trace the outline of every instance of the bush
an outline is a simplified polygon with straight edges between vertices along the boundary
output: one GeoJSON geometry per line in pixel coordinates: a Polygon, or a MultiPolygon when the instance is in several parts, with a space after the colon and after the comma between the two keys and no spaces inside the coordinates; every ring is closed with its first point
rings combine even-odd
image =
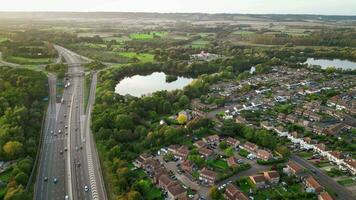
{"type": "Polygon", "coordinates": [[[239,155],[243,157],[247,157],[249,154],[249,152],[243,149],[240,149],[239,154],[239,155]]]}

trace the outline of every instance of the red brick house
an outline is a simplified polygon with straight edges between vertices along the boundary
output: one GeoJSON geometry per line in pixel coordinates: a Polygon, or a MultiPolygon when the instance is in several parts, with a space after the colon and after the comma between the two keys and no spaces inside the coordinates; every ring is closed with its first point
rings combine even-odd
{"type": "Polygon", "coordinates": [[[228,166],[234,168],[239,166],[237,162],[236,163],[236,158],[234,156],[230,156],[232,157],[227,158],[227,162],[228,166]]]}
{"type": "Polygon", "coordinates": [[[247,142],[241,146],[241,148],[246,150],[252,153],[256,153],[258,149],[258,146],[255,144],[248,142],[247,142]]]}
{"type": "Polygon", "coordinates": [[[168,185],[167,190],[168,195],[169,199],[176,200],[184,198],[187,196],[187,192],[186,189],[184,189],[180,183],[176,181],[175,181],[168,185]]]}
{"type": "Polygon", "coordinates": [[[320,193],[325,189],[311,176],[309,177],[305,180],[305,185],[306,187],[311,189],[315,191],[315,193],[320,193]]]}
{"type": "Polygon", "coordinates": [[[194,166],[193,162],[192,162],[189,160],[185,160],[181,165],[182,169],[187,172],[191,173],[193,170],[194,166]]]}
{"type": "Polygon", "coordinates": [[[286,171],[288,174],[298,175],[303,172],[303,168],[298,164],[293,161],[289,161],[287,164],[286,171]]]}
{"type": "Polygon", "coordinates": [[[227,184],[224,195],[225,199],[230,200],[248,200],[250,199],[235,186],[233,184],[229,184],[228,186],[227,184]]]}
{"type": "Polygon", "coordinates": [[[220,137],[217,135],[210,135],[212,136],[205,137],[204,136],[203,141],[207,143],[208,144],[218,144],[220,140],[220,137]]]}
{"type": "Polygon", "coordinates": [[[264,188],[266,184],[266,181],[264,176],[260,174],[256,174],[258,175],[249,176],[249,178],[251,181],[256,187],[257,188],[264,188]]]}
{"type": "Polygon", "coordinates": [[[318,200],[333,200],[333,199],[329,193],[325,191],[323,192],[321,192],[318,196],[318,200]]]}
{"type": "Polygon", "coordinates": [[[226,139],[226,143],[230,146],[231,146],[235,148],[239,146],[240,142],[240,141],[234,138],[230,137],[229,137],[226,139]]]}
{"type": "Polygon", "coordinates": [[[264,172],[264,176],[267,181],[272,184],[276,184],[279,183],[280,177],[279,173],[276,171],[267,171],[269,172],[264,172]]]}
{"type": "Polygon", "coordinates": [[[197,148],[201,148],[206,146],[206,142],[203,141],[203,140],[200,140],[196,141],[193,145],[197,147],[197,148]]]}
{"type": "Polygon", "coordinates": [[[257,151],[257,156],[260,160],[261,159],[265,161],[268,161],[269,160],[273,157],[271,153],[265,150],[260,150],[262,149],[258,150],[257,151]]]}
{"type": "Polygon", "coordinates": [[[203,168],[200,172],[199,180],[201,180],[205,182],[210,185],[213,185],[217,179],[217,174],[213,171],[209,170],[205,168],[203,168]]]}
{"type": "Polygon", "coordinates": [[[209,149],[202,147],[203,148],[199,148],[199,150],[198,150],[200,154],[204,156],[206,158],[211,157],[209,156],[213,155],[213,151],[209,149]]]}

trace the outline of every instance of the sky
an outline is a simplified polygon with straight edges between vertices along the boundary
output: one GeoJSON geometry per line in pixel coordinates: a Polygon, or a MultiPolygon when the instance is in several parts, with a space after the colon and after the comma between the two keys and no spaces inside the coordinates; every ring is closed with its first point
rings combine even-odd
{"type": "Polygon", "coordinates": [[[85,12],[90,11],[111,11],[134,12],[163,12],[167,13],[178,12],[192,12],[215,13],[272,14],[315,14],[338,15],[356,15],[356,0],[0,0],[0,11],[81,11],[85,12]]]}

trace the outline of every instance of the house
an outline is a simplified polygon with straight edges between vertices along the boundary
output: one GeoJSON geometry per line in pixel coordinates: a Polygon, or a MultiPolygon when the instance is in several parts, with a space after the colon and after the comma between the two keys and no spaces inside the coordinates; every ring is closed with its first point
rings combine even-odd
{"type": "Polygon", "coordinates": [[[279,173],[276,171],[267,171],[269,172],[264,172],[264,176],[267,181],[272,184],[276,184],[279,183],[280,177],[279,173]]]}
{"type": "Polygon", "coordinates": [[[162,188],[166,190],[169,185],[172,181],[168,175],[166,174],[164,174],[160,176],[158,180],[158,185],[162,188]]]}
{"type": "Polygon", "coordinates": [[[290,122],[291,123],[296,123],[298,121],[298,117],[292,114],[286,116],[286,121],[290,122]]]}
{"type": "Polygon", "coordinates": [[[206,158],[211,157],[209,156],[213,155],[213,151],[204,147],[198,149],[199,153],[205,157],[206,158]]]}
{"type": "Polygon", "coordinates": [[[134,166],[136,166],[138,168],[142,168],[145,162],[150,159],[153,159],[152,155],[146,154],[148,153],[144,153],[142,154],[133,162],[134,166]]]}
{"type": "Polygon", "coordinates": [[[234,138],[230,137],[229,137],[226,139],[226,143],[230,146],[231,146],[235,148],[239,146],[240,142],[240,141],[234,138]]]}
{"type": "Polygon", "coordinates": [[[249,178],[254,185],[255,183],[256,188],[264,188],[266,184],[266,182],[265,177],[261,174],[256,174],[258,175],[249,176],[249,178]]]}
{"type": "Polygon", "coordinates": [[[356,175],[356,160],[352,158],[349,158],[344,160],[344,164],[349,171],[354,175],[356,175]]]}
{"type": "Polygon", "coordinates": [[[162,167],[160,168],[159,168],[154,171],[153,180],[154,183],[157,184],[159,183],[159,179],[161,175],[162,176],[164,174],[168,174],[168,170],[167,172],[166,168],[162,167]]]}
{"type": "Polygon", "coordinates": [[[220,139],[218,135],[210,135],[212,136],[205,137],[204,136],[203,141],[208,144],[213,144],[217,145],[219,143],[220,139]]]}
{"type": "Polygon", "coordinates": [[[268,130],[272,130],[273,129],[273,125],[269,122],[268,121],[264,121],[260,123],[260,125],[263,129],[264,128],[268,130]]]}
{"type": "Polygon", "coordinates": [[[160,168],[161,168],[161,165],[159,161],[155,159],[152,158],[147,160],[143,163],[143,168],[147,173],[152,174],[160,168]]]}
{"type": "Polygon", "coordinates": [[[328,152],[326,155],[329,161],[333,162],[339,165],[343,163],[344,155],[342,152],[338,151],[330,151],[332,152],[328,152]]]}
{"type": "Polygon", "coordinates": [[[259,149],[258,151],[257,149],[257,156],[260,160],[261,159],[265,161],[268,161],[269,160],[273,157],[271,153],[265,150],[263,150],[259,149]]]}
{"type": "Polygon", "coordinates": [[[303,172],[303,168],[298,164],[293,161],[289,161],[287,164],[286,168],[284,169],[285,173],[289,174],[290,175],[299,175],[303,172]]]}
{"type": "Polygon", "coordinates": [[[317,153],[321,154],[321,156],[326,156],[327,152],[327,146],[323,143],[317,143],[319,144],[315,145],[314,151],[317,153]]]}
{"type": "Polygon", "coordinates": [[[187,196],[187,190],[183,188],[181,184],[179,182],[175,181],[168,185],[167,189],[168,198],[172,200],[177,200],[183,198],[187,196]]]}
{"type": "Polygon", "coordinates": [[[277,132],[278,136],[283,137],[287,136],[288,134],[288,132],[284,127],[280,126],[279,126],[273,129],[275,130],[273,131],[277,132]]]}
{"type": "Polygon", "coordinates": [[[323,192],[321,192],[318,196],[318,200],[333,200],[333,199],[329,193],[325,191],[323,192]]]}
{"type": "Polygon", "coordinates": [[[193,145],[197,147],[197,148],[201,148],[206,146],[206,142],[203,141],[203,140],[200,140],[196,141],[193,145]]]}
{"type": "Polygon", "coordinates": [[[224,194],[225,199],[230,200],[248,200],[250,199],[235,186],[233,184],[229,184],[228,186],[227,184],[224,194]]]}
{"type": "Polygon", "coordinates": [[[213,171],[209,170],[205,168],[203,168],[200,172],[199,180],[201,180],[206,183],[210,185],[213,185],[217,179],[217,174],[213,171]]]}
{"type": "Polygon", "coordinates": [[[239,166],[237,162],[236,163],[236,158],[234,156],[230,156],[232,157],[227,158],[227,162],[228,166],[234,168],[239,166]]]}
{"type": "Polygon", "coordinates": [[[169,152],[173,153],[171,154],[176,154],[177,150],[181,147],[178,145],[169,145],[171,146],[167,146],[169,147],[167,148],[169,152]]]}
{"type": "Polygon", "coordinates": [[[248,142],[247,142],[239,147],[245,150],[250,152],[251,153],[256,153],[258,149],[258,146],[252,143],[248,142]]]}
{"type": "Polygon", "coordinates": [[[305,185],[307,188],[307,190],[309,190],[318,194],[322,192],[325,189],[311,176],[309,177],[305,180],[305,185]]]}
{"type": "Polygon", "coordinates": [[[187,172],[191,173],[193,171],[194,167],[193,161],[192,163],[190,160],[185,160],[181,165],[182,169],[187,172]]]}
{"type": "Polygon", "coordinates": [[[182,146],[175,152],[177,153],[173,154],[181,160],[186,160],[188,156],[190,151],[189,150],[186,146],[182,146]]]}
{"type": "Polygon", "coordinates": [[[325,134],[333,136],[337,135],[346,129],[346,125],[343,123],[339,123],[335,124],[325,129],[324,132],[325,134]]]}

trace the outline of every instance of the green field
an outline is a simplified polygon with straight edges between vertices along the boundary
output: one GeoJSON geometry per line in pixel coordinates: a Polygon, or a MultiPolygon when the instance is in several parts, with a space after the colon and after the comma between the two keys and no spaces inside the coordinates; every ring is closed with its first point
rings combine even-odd
{"type": "Polygon", "coordinates": [[[103,38],[106,42],[114,40],[119,43],[124,43],[122,42],[128,41],[131,39],[127,37],[105,37],[107,38],[103,38]]]}
{"type": "Polygon", "coordinates": [[[145,195],[145,199],[150,200],[159,199],[163,198],[162,197],[161,191],[152,184],[149,180],[145,179],[141,180],[139,180],[137,184],[140,189],[145,195]]]}
{"type": "Polygon", "coordinates": [[[252,31],[248,31],[240,30],[238,31],[234,31],[233,34],[238,35],[244,36],[248,35],[252,35],[256,33],[252,31]]]}
{"type": "Polygon", "coordinates": [[[5,37],[1,37],[0,35],[0,43],[4,42],[5,41],[9,40],[9,39],[5,37]]]}
{"type": "Polygon", "coordinates": [[[167,34],[167,32],[150,32],[148,33],[133,33],[129,35],[130,38],[136,40],[150,40],[154,38],[154,36],[165,37],[167,34]]]}
{"type": "Polygon", "coordinates": [[[135,57],[141,61],[139,62],[153,62],[154,60],[154,56],[153,54],[145,53],[128,52],[120,52],[119,55],[124,57],[131,58],[135,58],[135,57]]]}
{"type": "Polygon", "coordinates": [[[82,43],[75,44],[80,47],[85,47],[95,49],[101,49],[106,48],[106,45],[105,44],[101,44],[89,43],[84,42],[82,43]]]}
{"type": "Polygon", "coordinates": [[[48,64],[53,62],[53,59],[51,58],[29,58],[13,56],[8,56],[10,57],[6,57],[5,61],[18,64],[27,65],[33,65],[48,64]]]}
{"type": "Polygon", "coordinates": [[[211,42],[201,39],[197,40],[196,40],[191,43],[192,48],[204,48],[211,42]]]}
{"type": "Polygon", "coordinates": [[[228,169],[229,168],[227,162],[223,160],[219,159],[220,160],[209,160],[208,159],[207,164],[210,166],[217,169],[224,170],[228,169]]]}
{"type": "Polygon", "coordinates": [[[344,186],[355,185],[356,184],[355,180],[354,182],[351,178],[347,179],[339,180],[337,182],[342,185],[344,186]]]}

